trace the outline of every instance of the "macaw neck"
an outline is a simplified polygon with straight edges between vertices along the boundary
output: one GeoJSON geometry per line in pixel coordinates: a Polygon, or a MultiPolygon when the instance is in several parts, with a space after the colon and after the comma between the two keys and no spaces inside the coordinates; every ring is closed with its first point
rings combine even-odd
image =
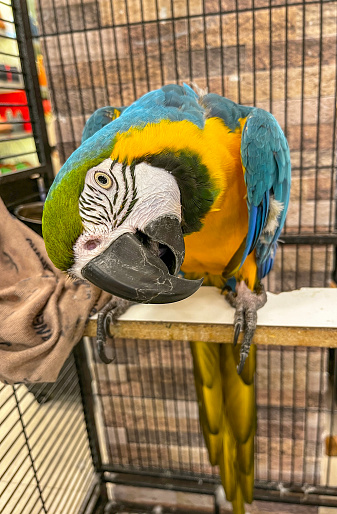
{"type": "Polygon", "coordinates": [[[236,160],[240,159],[241,127],[233,131],[226,127],[223,121],[217,118],[210,118],[205,121],[205,127],[201,129],[191,122],[187,121],[170,122],[169,120],[162,120],[157,123],[150,123],[143,127],[133,128],[124,133],[117,134],[111,157],[113,159],[130,164],[135,161],[145,161],[155,167],[165,169],[175,177],[181,193],[182,212],[183,218],[182,227],[185,233],[191,233],[201,229],[202,221],[209,212],[219,210],[223,202],[223,197],[231,183],[237,168],[236,160]]]}

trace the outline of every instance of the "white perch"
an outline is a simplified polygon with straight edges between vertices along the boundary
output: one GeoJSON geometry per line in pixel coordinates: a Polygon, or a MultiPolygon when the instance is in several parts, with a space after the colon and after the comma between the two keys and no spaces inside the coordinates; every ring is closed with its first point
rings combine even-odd
{"type": "MultiPolygon", "coordinates": [[[[218,289],[211,287],[201,287],[192,297],[176,303],[161,305],[137,304],[129,308],[127,312],[120,317],[118,323],[111,327],[111,333],[117,337],[137,339],[188,340],[198,340],[212,342],[232,342],[233,332],[234,309],[228,305],[218,289]]],[[[303,289],[277,294],[267,293],[268,297],[267,303],[258,313],[257,327],[253,342],[260,344],[294,346],[312,346],[337,347],[337,289],[321,288],[301,288],[303,289]]],[[[96,335],[96,318],[92,317],[86,329],[85,335],[92,336],[96,335]]]]}

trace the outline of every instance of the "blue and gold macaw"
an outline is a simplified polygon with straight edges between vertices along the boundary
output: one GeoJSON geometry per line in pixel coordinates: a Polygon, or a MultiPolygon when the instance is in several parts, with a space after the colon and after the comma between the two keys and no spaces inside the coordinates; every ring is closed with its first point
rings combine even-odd
{"type": "Polygon", "coordinates": [[[112,294],[130,301],[153,303],[175,302],[193,294],[202,283],[219,287],[235,310],[234,344],[191,343],[200,420],[211,464],[219,466],[223,486],[236,514],[244,513],[244,503],[253,501],[254,464],[254,438],[256,422],[254,379],[256,352],[254,346],[250,347],[256,325],[257,309],[264,305],[266,296],[260,281],[272,268],[278,238],[285,221],[290,191],[290,160],[288,144],[280,127],[272,115],[261,109],[243,106],[215,94],[197,94],[189,86],[167,85],[142,97],[126,109],[103,108],[101,116],[97,111],[87,122],[80,147],[71,155],[58,174],[48,194],[43,214],[43,233],[48,254],[56,266],[73,276],[84,278],[112,294]],[[236,345],[241,330],[244,334],[242,345],[236,345]]]}

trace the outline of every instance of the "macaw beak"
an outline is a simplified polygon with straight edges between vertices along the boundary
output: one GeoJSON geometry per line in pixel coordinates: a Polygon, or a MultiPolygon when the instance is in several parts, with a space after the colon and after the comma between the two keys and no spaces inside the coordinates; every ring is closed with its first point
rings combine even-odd
{"type": "Polygon", "coordinates": [[[131,301],[141,303],[170,303],[182,300],[188,297],[198,290],[203,280],[187,280],[176,276],[184,259],[184,242],[179,220],[175,217],[166,216],[161,217],[147,225],[142,232],[132,233],[126,233],[117,238],[107,249],[87,263],[82,269],[82,276],[100,288],[112,294],[131,301]]]}

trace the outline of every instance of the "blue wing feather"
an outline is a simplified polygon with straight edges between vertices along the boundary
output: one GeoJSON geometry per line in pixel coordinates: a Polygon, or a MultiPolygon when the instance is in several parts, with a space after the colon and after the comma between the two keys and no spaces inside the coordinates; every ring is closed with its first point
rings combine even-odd
{"type": "Polygon", "coordinates": [[[249,217],[247,241],[242,263],[250,252],[255,248],[258,268],[258,276],[261,280],[272,269],[278,238],[284,225],[289,201],[291,176],[290,155],[287,141],[280,127],[273,116],[269,113],[260,109],[253,109],[248,116],[242,132],[241,153],[242,163],[245,169],[245,180],[247,188],[247,201],[249,217]],[[271,197],[283,204],[283,209],[278,218],[277,226],[271,231],[265,231],[268,220],[270,201],[271,197]],[[257,216],[259,212],[258,223],[251,219],[257,216]]]}
{"type": "Polygon", "coordinates": [[[240,127],[239,119],[247,118],[242,132],[241,149],[241,155],[242,163],[245,169],[245,178],[247,189],[247,204],[249,217],[246,244],[241,263],[241,266],[248,255],[256,248],[256,253],[259,279],[268,274],[272,266],[276,248],[276,242],[284,224],[289,201],[290,187],[290,157],[288,145],[282,130],[273,116],[269,113],[261,109],[239,105],[230,100],[214,94],[208,94],[201,99],[201,103],[205,109],[208,117],[218,117],[224,120],[226,126],[233,130],[240,127]],[[284,208],[278,220],[278,227],[272,232],[264,232],[270,210],[270,201],[271,197],[283,204],[284,208]]]}
{"type": "Polygon", "coordinates": [[[120,107],[116,108],[111,106],[106,106],[96,110],[89,118],[86,123],[82,133],[82,138],[81,143],[82,143],[97,132],[99,130],[121,115],[125,108],[126,107],[120,107]]]}

